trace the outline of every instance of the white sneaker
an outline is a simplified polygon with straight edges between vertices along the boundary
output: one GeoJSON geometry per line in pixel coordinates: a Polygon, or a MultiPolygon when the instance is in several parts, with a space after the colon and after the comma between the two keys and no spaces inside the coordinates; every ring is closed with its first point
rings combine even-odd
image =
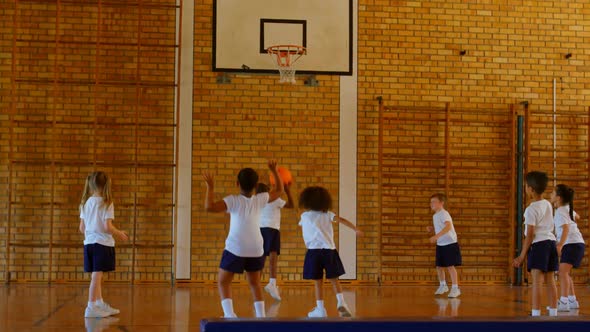
{"type": "Polygon", "coordinates": [[[110,316],[110,314],[99,307],[87,307],[86,306],[84,318],[104,318],[110,316]]]}
{"type": "Polygon", "coordinates": [[[234,313],[230,315],[225,315],[221,318],[238,318],[236,314],[234,313]]]}
{"type": "Polygon", "coordinates": [[[118,315],[120,312],[120,310],[112,307],[107,303],[105,302],[98,304],[98,307],[109,314],[110,315],[118,315]]]}
{"type": "Polygon", "coordinates": [[[436,290],[435,295],[441,295],[449,291],[448,286],[446,285],[442,285],[436,290]]]}
{"type": "Polygon", "coordinates": [[[558,300],[557,309],[560,312],[566,312],[570,310],[570,307],[568,302],[563,302],[560,300],[558,300]]]}
{"type": "Polygon", "coordinates": [[[281,301],[281,299],[278,288],[277,286],[269,283],[264,288],[264,290],[270,294],[272,298],[278,301],[281,301]]]}
{"type": "Polygon", "coordinates": [[[323,308],[315,307],[313,310],[308,313],[308,317],[313,318],[322,318],[327,317],[327,313],[325,309],[326,308],[323,308]]]}
{"type": "Polygon", "coordinates": [[[572,309],[579,309],[579,303],[576,299],[575,301],[569,301],[569,308],[572,309]]]}
{"type": "Polygon", "coordinates": [[[456,298],[460,296],[461,294],[459,288],[452,288],[448,295],[448,298],[456,298]]]}
{"type": "Polygon", "coordinates": [[[344,303],[340,304],[338,304],[337,309],[338,312],[340,317],[352,317],[352,314],[350,310],[346,304],[344,303]]]}

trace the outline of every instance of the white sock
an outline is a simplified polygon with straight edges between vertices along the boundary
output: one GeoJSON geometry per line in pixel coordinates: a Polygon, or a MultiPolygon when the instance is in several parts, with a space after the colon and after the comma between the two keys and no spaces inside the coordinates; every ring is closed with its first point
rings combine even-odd
{"type": "Polygon", "coordinates": [[[452,287],[452,289],[458,289],[458,287],[459,289],[458,284],[453,284],[452,287]]]}
{"type": "Polygon", "coordinates": [[[576,296],[574,295],[572,296],[568,296],[569,301],[571,302],[575,302],[576,300],[576,296]]]}
{"type": "Polygon", "coordinates": [[[322,300],[317,300],[316,303],[317,308],[319,308],[323,309],[324,307],[324,301],[322,300]]]}
{"type": "Polygon", "coordinates": [[[337,293],[336,295],[338,304],[339,306],[345,304],[344,296],[343,293],[337,293]]]}
{"type": "Polygon", "coordinates": [[[557,308],[549,308],[549,316],[557,316],[557,308]]]}
{"type": "Polygon", "coordinates": [[[256,301],[255,303],[254,301],[254,306],[256,313],[256,317],[259,318],[264,318],[265,316],[265,302],[263,301],[256,301]]]}
{"type": "Polygon", "coordinates": [[[540,316],[541,314],[541,310],[536,309],[532,309],[531,316],[540,316]]]}
{"type": "Polygon", "coordinates": [[[94,307],[98,306],[99,302],[98,304],[98,301],[94,301],[94,302],[89,301],[88,303],[88,307],[90,308],[94,308],[94,307]]]}
{"type": "Polygon", "coordinates": [[[100,305],[104,304],[104,302],[102,298],[100,299],[99,299],[95,302],[98,304],[102,304],[100,305]]]}
{"type": "Polygon", "coordinates": [[[269,280],[269,284],[275,286],[276,286],[276,278],[270,278],[269,280]]]}
{"type": "Polygon", "coordinates": [[[563,303],[568,303],[568,298],[563,296],[561,298],[560,296],[560,301],[563,303]]]}
{"type": "Polygon", "coordinates": [[[440,281],[440,286],[447,286],[446,281],[444,280],[442,281],[440,281]]]}
{"type": "Polygon", "coordinates": [[[234,310],[233,307],[233,302],[231,298],[226,298],[221,301],[222,308],[224,312],[224,316],[229,317],[231,317],[235,316],[234,310]]]}

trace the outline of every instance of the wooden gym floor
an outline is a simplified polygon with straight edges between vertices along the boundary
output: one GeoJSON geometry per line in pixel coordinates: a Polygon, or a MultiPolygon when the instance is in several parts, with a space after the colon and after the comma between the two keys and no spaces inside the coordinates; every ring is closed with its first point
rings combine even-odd
{"type": "MultiPolygon", "coordinates": [[[[218,318],[222,314],[216,287],[199,285],[181,284],[175,286],[152,284],[134,285],[106,284],[103,290],[104,297],[112,306],[121,309],[121,315],[105,319],[84,319],[83,314],[87,299],[87,284],[11,284],[0,288],[0,331],[184,331],[199,331],[200,320],[204,318],[218,318]]],[[[525,317],[530,313],[530,287],[490,286],[462,286],[462,296],[458,299],[436,298],[432,295],[435,290],[434,286],[345,286],[345,298],[357,318],[412,318],[422,320],[436,320],[448,318],[506,318],[525,317]]],[[[277,303],[267,296],[266,305],[268,316],[282,318],[303,318],[315,304],[312,285],[299,284],[281,287],[283,302],[277,303]]],[[[235,285],[233,294],[236,313],[241,317],[253,318],[253,306],[248,288],[243,285],[235,285]]],[[[579,285],[577,291],[581,309],[571,313],[560,313],[561,319],[576,319],[590,320],[590,286],[579,285]]],[[[337,317],[335,308],[336,302],[330,286],[326,285],[326,306],[330,317],[337,317]]]]}

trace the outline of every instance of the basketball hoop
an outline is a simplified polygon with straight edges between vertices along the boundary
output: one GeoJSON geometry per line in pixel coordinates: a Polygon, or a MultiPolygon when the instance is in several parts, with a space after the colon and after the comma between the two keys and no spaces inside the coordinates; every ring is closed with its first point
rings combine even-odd
{"type": "Polygon", "coordinates": [[[306,53],[306,48],[302,46],[296,45],[275,45],[267,48],[267,51],[270,56],[274,58],[276,55],[276,61],[278,68],[280,76],[279,83],[289,83],[296,84],[295,76],[296,70],[293,65],[306,53]]]}

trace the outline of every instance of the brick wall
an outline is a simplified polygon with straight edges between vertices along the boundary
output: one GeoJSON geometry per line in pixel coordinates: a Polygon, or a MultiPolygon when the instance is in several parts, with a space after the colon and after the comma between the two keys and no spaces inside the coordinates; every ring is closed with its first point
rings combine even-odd
{"type": "MultiPolygon", "coordinates": [[[[587,17],[590,13],[590,7],[585,1],[480,1],[476,2],[458,1],[361,1],[359,7],[359,128],[359,220],[369,221],[375,228],[378,224],[376,180],[378,166],[376,162],[378,123],[376,96],[382,96],[389,105],[441,107],[443,102],[450,102],[460,108],[504,109],[510,104],[528,100],[536,110],[552,110],[552,77],[563,78],[562,89],[558,89],[558,109],[586,115],[586,107],[590,104],[588,63],[590,55],[587,39],[590,33],[587,17]],[[567,61],[563,55],[573,51],[573,57],[567,61]],[[460,55],[460,50],[467,50],[465,56],[460,55]]],[[[375,259],[366,260],[359,257],[361,278],[374,278],[378,267],[375,259]]],[[[587,144],[587,136],[582,135],[561,135],[562,146],[587,144]]],[[[545,151],[553,148],[546,145],[546,132],[533,136],[535,146],[545,151]]],[[[545,159],[534,166],[548,171],[552,170],[552,163],[545,159]]],[[[484,200],[485,193],[471,192],[472,200],[484,200]]],[[[480,131],[468,134],[473,139],[487,135],[480,131]]],[[[398,269],[412,268],[413,263],[398,263],[398,269]]],[[[490,273],[481,272],[480,281],[489,280],[490,273]]],[[[379,234],[373,233],[370,242],[379,242],[379,234]]],[[[435,274],[431,271],[415,274],[418,280],[422,275],[435,274]]],[[[587,216],[583,216],[582,228],[587,230],[587,216]]],[[[453,201],[453,208],[461,210],[462,206],[453,201]]],[[[585,171],[587,166],[578,163],[580,170],[585,171]]],[[[461,234],[468,242],[471,234],[461,234]]],[[[457,137],[458,143],[466,138],[457,137]]],[[[489,234],[493,239],[498,234],[489,234]]],[[[375,253],[367,249],[366,254],[375,253]]]]}
{"type": "Polygon", "coordinates": [[[7,3],[0,28],[2,32],[0,64],[2,142],[0,174],[3,186],[0,195],[6,195],[6,185],[10,183],[10,198],[2,196],[2,217],[1,257],[11,256],[7,265],[0,261],[3,273],[8,268],[11,280],[83,280],[89,277],[82,273],[82,237],[78,232],[78,204],[86,175],[94,169],[104,170],[112,177],[115,202],[116,225],[130,234],[134,240],[127,244],[118,243],[117,255],[118,261],[117,272],[108,275],[109,280],[142,280],[167,281],[171,278],[174,150],[174,74],[176,1],[110,1],[78,3],[69,1],[19,1],[7,3]],[[10,247],[7,253],[4,240],[6,225],[10,225],[10,247]]]}

